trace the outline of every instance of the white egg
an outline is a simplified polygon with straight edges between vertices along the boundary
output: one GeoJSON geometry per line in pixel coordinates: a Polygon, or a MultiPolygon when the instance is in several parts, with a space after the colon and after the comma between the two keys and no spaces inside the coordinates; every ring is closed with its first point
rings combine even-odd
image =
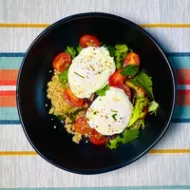
{"type": "Polygon", "coordinates": [[[109,54],[109,51],[104,47],[88,47],[83,49],[82,49],[79,55],[73,59],[72,63],[69,69],[68,75],[68,79],[69,85],[74,95],[78,97],[79,98],[89,98],[93,93],[102,88],[107,84],[108,84],[108,80],[110,76],[115,70],[115,63],[113,59],[109,54]]]}
{"type": "Polygon", "coordinates": [[[121,133],[127,126],[129,122],[131,116],[132,110],[132,105],[128,97],[123,90],[118,88],[112,87],[110,87],[110,89],[106,91],[106,95],[104,96],[100,96],[96,98],[87,111],[86,115],[88,122],[88,123],[91,128],[95,128],[100,134],[105,135],[112,135],[121,133]]]}

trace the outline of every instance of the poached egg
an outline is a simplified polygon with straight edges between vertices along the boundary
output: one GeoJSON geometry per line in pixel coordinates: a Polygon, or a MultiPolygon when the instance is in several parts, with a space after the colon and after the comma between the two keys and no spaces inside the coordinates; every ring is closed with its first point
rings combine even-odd
{"type": "Polygon", "coordinates": [[[111,135],[118,134],[124,131],[128,124],[132,113],[132,105],[128,97],[122,89],[113,87],[110,87],[110,89],[106,91],[106,95],[104,96],[100,96],[96,98],[87,111],[86,116],[88,123],[90,127],[96,129],[100,134],[105,135],[111,135]]]}
{"type": "Polygon", "coordinates": [[[111,57],[108,50],[104,47],[89,47],[82,49],[79,55],[74,58],[68,72],[68,80],[70,88],[74,95],[79,98],[88,98],[94,93],[98,90],[104,87],[108,84],[108,80],[111,74],[113,74],[115,70],[116,69],[115,64],[113,57],[111,57]]]}

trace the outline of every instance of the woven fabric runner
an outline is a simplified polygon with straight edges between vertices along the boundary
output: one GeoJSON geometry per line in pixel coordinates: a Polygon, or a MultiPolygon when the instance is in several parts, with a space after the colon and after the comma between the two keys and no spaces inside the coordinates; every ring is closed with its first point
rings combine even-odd
{"type": "Polygon", "coordinates": [[[69,189],[104,190],[169,189],[190,189],[190,82],[190,0],[99,0],[0,0],[0,189],[10,188],[17,189],[21,188],[26,189],[30,188],[37,189],[69,189]],[[19,68],[24,55],[28,47],[38,34],[42,32],[46,27],[58,20],[67,16],[78,13],[91,11],[96,12],[106,12],[118,15],[128,19],[140,25],[152,35],[159,43],[165,51],[175,70],[177,81],[177,104],[171,126],[161,141],[146,155],[134,163],[121,169],[104,174],[87,176],[73,174],[57,168],[53,166],[36,154],[26,139],[19,120],[16,108],[15,97],[16,81],[19,68]]]}

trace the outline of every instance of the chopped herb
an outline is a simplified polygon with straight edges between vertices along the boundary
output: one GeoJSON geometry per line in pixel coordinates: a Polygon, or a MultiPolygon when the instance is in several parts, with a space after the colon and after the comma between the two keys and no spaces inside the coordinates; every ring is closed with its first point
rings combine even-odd
{"type": "Polygon", "coordinates": [[[74,59],[76,55],[76,50],[73,48],[75,47],[67,46],[65,52],[69,53],[71,55],[72,59],[74,59]]]}
{"type": "Polygon", "coordinates": [[[119,112],[116,110],[112,110],[111,108],[111,112],[117,112],[115,113],[119,112]]]}
{"type": "Polygon", "coordinates": [[[112,118],[116,121],[118,120],[116,118],[117,114],[116,113],[112,115],[112,118]]]}
{"type": "Polygon", "coordinates": [[[75,74],[82,78],[86,78],[85,77],[76,72],[74,72],[75,74]]]}
{"type": "Polygon", "coordinates": [[[94,72],[95,70],[95,69],[90,63],[90,67],[94,72]]]}
{"type": "Polygon", "coordinates": [[[124,68],[121,72],[122,75],[125,76],[134,76],[138,73],[139,67],[139,66],[131,64],[128,64],[128,65],[124,67],[124,68]]]}
{"type": "Polygon", "coordinates": [[[72,112],[66,114],[66,116],[70,118],[74,123],[77,116],[81,111],[85,111],[87,109],[85,108],[80,108],[72,112]]]}
{"type": "Polygon", "coordinates": [[[93,114],[96,115],[97,113],[97,111],[94,111],[93,114]]]}
{"type": "Polygon", "coordinates": [[[106,91],[109,90],[110,86],[108,85],[105,86],[105,87],[97,91],[96,92],[97,95],[101,96],[105,96],[106,95],[106,91]]]}
{"type": "Polygon", "coordinates": [[[64,83],[68,81],[68,69],[64,71],[59,74],[58,73],[58,77],[61,83],[62,81],[64,83]]]}

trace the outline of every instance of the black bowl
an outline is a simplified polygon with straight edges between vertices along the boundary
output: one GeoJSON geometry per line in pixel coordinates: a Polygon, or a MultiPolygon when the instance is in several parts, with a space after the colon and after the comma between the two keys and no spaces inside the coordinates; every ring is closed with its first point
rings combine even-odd
{"type": "Polygon", "coordinates": [[[163,135],[168,127],[173,113],[175,101],[175,81],[173,72],[170,63],[159,46],[151,36],[138,26],[127,20],[117,16],[101,13],[86,13],[68,17],[57,22],[46,29],[36,38],[28,50],[20,68],[17,86],[17,105],[22,126],[29,141],[36,151],[44,158],[51,163],[65,170],[82,174],[95,174],[110,171],[126,165],[138,159],[154,146],[163,135]],[[91,144],[83,144],[77,145],[72,142],[72,137],[65,131],[62,123],[48,114],[50,103],[46,97],[46,87],[47,83],[51,78],[53,74],[48,72],[52,67],[52,60],[56,54],[63,51],[67,45],[77,46],[80,38],[84,33],[89,33],[98,37],[102,42],[112,45],[120,43],[125,43],[136,52],[140,55],[142,66],[152,77],[155,99],[160,103],[160,109],[157,116],[151,116],[147,118],[145,130],[141,132],[140,137],[129,144],[119,146],[116,150],[110,150],[104,147],[95,146],[91,144]],[[48,103],[48,107],[44,106],[48,103]]]}

